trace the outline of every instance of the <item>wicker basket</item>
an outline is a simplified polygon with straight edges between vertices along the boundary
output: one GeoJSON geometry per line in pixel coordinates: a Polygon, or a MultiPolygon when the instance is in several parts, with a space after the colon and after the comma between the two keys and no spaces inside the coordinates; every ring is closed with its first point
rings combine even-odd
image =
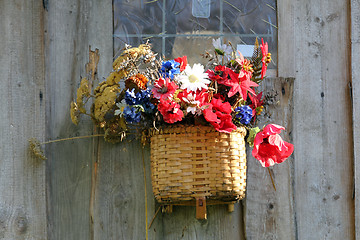
{"type": "Polygon", "coordinates": [[[208,204],[214,203],[214,204],[234,202],[241,199],[245,196],[246,176],[246,155],[244,137],[246,133],[246,129],[241,127],[231,133],[222,133],[218,132],[211,126],[177,126],[163,129],[159,131],[153,131],[151,138],[151,171],[153,191],[155,197],[158,202],[162,204],[179,205],[191,205],[197,198],[202,197],[206,200],[208,204]]]}

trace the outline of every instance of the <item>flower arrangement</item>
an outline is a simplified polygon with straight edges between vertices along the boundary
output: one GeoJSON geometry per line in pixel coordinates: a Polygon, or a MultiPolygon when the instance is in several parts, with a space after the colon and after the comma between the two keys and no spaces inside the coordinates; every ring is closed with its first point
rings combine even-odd
{"type": "Polygon", "coordinates": [[[252,155],[259,160],[263,167],[268,167],[282,162],[293,153],[293,145],[282,140],[279,134],[284,128],[278,125],[270,124],[261,129],[256,127],[257,117],[262,113],[264,104],[262,92],[258,92],[256,88],[264,79],[268,65],[271,60],[271,55],[268,51],[268,45],[262,40],[260,45],[256,39],[253,56],[245,59],[240,52],[234,50],[231,43],[223,44],[218,39],[213,41],[214,49],[213,53],[206,52],[203,56],[208,62],[206,66],[197,63],[189,65],[186,56],[164,61],[152,51],[149,43],[143,44],[137,47],[126,46],[123,52],[113,63],[113,72],[91,92],[91,87],[93,83],[83,77],[77,92],[77,99],[71,103],[71,118],[74,123],[78,124],[80,114],[89,115],[97,126],[104,130],[106,140],[110,142],[119,142],[127,135],[133,133],[138,133],[142,136],[142,140],[146,141],[150,129],[159,129],[163,127],[177,125],[204,125],[211,126],[219,132],[230,133],[240,127],[244,127],[249,130],[247,140],[253,148],[252,155]],[[94,98],[90,111],[85,110],[86,103],[90,98],[94,98]]]}

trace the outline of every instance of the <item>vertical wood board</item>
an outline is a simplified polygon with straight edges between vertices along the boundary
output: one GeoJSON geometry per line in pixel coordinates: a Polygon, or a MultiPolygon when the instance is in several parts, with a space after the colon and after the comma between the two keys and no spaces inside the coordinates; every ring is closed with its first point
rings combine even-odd
{"type": "MultiPolygon", "coordinates": [[[[139,141],[125,142],[117,144],[113,144],[100,140],[100,158],[98,158],[98,168],[95,186],[96,190],[95,194],[94,217],[94,239],[146,239],[146,223],[149,225],[155,213],[155,200],[152,193],[150,173],[149,148],[143,149],[139,141]],[[143,156],[145,161],[146,185],[144,179],[144,173],[143,156]],[[145,199],[147,199],[147,209],[145,205],[145,199]],[[148,220],[146,221],[146,215],[148,220]]],[[[161,239],[162,230],[157,217],[148,233],[149,239],[161,239]]]]}
{"type": "MultiPolygon", "coordinates": [[[[267,169],[262,167],[259,161],[252,157],[251,152],[252,148],[248,148],[248,163],[247,186],[245,213],[244,212],[245,221],[246,239],[296,239],[295,215],[293,201],[293,170],[294,160],[292,155],[284,162],[269,168],[272,174],[276,188],[276,192],[273,186],[270,176],[267,169]]],[[[264,113],[260,118],[259,128],[268,124],[277,124],[285,127],[287,129],[280,134],[285,141],[292,143],[293,119],[293,94],[294,78],[267,78],[260,84],[265,98],[269,99],[264,111],[264,113]]]]}
{"type": "Polygon", "coordinates": [[[227,205],[219,205],[207,206],[207,220],[198,220],[195,218],[196,214],[196,209],[192,206],[173,206],[173,213],[164,213],[159,220],[162,224],[163,228],[163,234],[161,239],[177,239],[196,240],[219,239],[236,239],[241,240],[245,239],[244,234],[243,209],[242,202],[240,202],[235,204],[234,212],[229,213],[227,210],[227,205]]]}
{"type": "Polygon", "coordinates": [[[47,234],[45,180],[45,162],[34,157],[28,149],[28,138],[36,138],[43,142],[45,133],[45,102],[44,98],[45,90],[44,76],[43,27],[43,11],[41,1],[2,1],[0,9],[0,40],[2,52],[0,58],[1,87],[0,92],[0,155],[0,239],[46,239],[47,234]]]}
{"type": "Polygon", "coordinates": [[[295,37],[294,33],[295,29],[294,22],[294,1],[290,0],[277,0],[277,17],[278,25],[277,23],[278,37],[278,77],[295,77],[295,61],[296,57],[295,52],[295,37]]]}
{"type": "MultiPolygon", "coordinates": [[[[105,37],[110,35],[111,40],[111,32],[107,33],[108,28],[103,26],[104,20],[113,18],[108,7],[107,1],[72,1],[63,0],[59,1],[48,1],[46,16],[46,62],[47,100],[48,104],[47,111],[47,139],[54,139],[93,134],[93,124],[89,118],[82,116],[81,123],[78,127],[72,123],[70,117],[70,103],[76,96],[76,91],[82,77],[86,77],[85,65],[88,61],[90,44],[93,51],[96,47],[104,49],[105,57],[100,57],[98,72],[103,73],[109,57],[109,48],[112,53],[112,41],[105,37]],[[104,12],[109,14],[104,16],[104,12]]],[[[90,215],[91,180],[95,145],[93,139],[83,139],[54,143],[47,146],[47,154],[49,159],[47,167],[48,189],[49,239],[92,239],[92,225],[90,215]]]]}
{"type": "Polygon", "coordinates": [[[351,106],[348,85],[350,80],[349,65],[349,42],[350,38],[349,19],[349,7],[347,1],[305,1],[294,1],[295,13],[295,44],[296,64],[294,106],[294,126],[295,160],[294,164],[295,190],[295,205],[298,239],[354,239],[354,205],[352,197],[353,175],[352,150],[351,106]]]}
{"type": "Polygon", "coordinates": [[[358,63],[360,62],[360,5],[359,1],[352,0],[351,3],[351,63],[352,97],[352,106],[353,110],[352,114],[353,120],[353,126],[354,160],[354,182],[355,216],[355,223],[356,239],[360,239],[360,175],[358,174],[360,171],[360,138],[358,137],[360,134],[360,103],[360,86],[359,82],[360,76],[360,68],[358,63]]]}

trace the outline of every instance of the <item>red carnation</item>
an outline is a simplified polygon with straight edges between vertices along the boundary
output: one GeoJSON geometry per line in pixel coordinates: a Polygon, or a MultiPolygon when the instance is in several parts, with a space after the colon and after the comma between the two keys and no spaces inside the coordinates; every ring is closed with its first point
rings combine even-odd
{"type": "Polygon", "coordinates": [[[273,124],[269,124],[261,131],[255,136],[254,143],[254,148],[252,154],[255,158],[259,160],[263,167],[268,167],[277,164],[281,163],[287,159],[292,153],[294,149],[293,145],[287,142],[283,141],[279,134],[285,128],[281,126],[273,124]]]}
{"type": "Polygon", "coordinates": [[[154,86],[152,89],[152,91],[154,98],[160,99],[161,98],[168,98],[172,96],[178,88],[178,86],[168,78],[159,78],[159,79],[155,81],[154,86]]]}
{"type": "Polygon", "coordinates": [[[209,79],[210,79],[219,83],[220,84],[225,84],[228,80],[228,75],[227,70],[228,68],[224,66],[220,65],[216,65],[214,71],[210,70],[210,69],[205,72],[208,73],[209,79]]]}
{"type": "Polygon", "coordinates": [[[226,114],[230,114],[232,111],[231,106],[229,102],[223,102],[221,99],[213,98],[211,102],[212,106],[213,104],[213,108],[215,111],[219,111],[226,114]]]}
{"type": "Polygon", "coordinates": [[[233,124],[231,114],[230,116],[231,110],[231,105],[227,102],[223,103],[220,99],[213,98],[211,102],[203,106],[203,113],[205,118],[217,131],[229,133],[236,129],[237,127],[233,124]]]}
{"type": "Polygon", "coordinates": [[[233,124],[231,115],[229,114],[225,114],[218,111],[216,114],[218,118],[220,121],[219,123],[215,122],[211,123],[217,131],[222,132],[228,133],[232,132],[232,131],[237,129],[236,125],[233,124]]]}
{"type": "Polygon", "coordinates": [[[181,109],[180,110],[180,105],[173,101],[166,99],[165,101],[162,97],[158,105],[158,109],[162,115],[165,122],[169,123],[173,123],[179,121],[181,121],[184,115],[181,109]]]}
{"type": "Polygon", "coordinates": [[[186,68],[187,64],[187,56],[182,56],[184,57],[179,57],[173,60],[175,61],[179,63],[180,63],[180,72],[181,72],[186,68]]]}

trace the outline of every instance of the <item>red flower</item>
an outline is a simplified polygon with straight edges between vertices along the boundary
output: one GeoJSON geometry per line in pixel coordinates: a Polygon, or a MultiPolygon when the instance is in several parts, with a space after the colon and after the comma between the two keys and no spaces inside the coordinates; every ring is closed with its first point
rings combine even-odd
{"type": "Polygon", "coordinates": [[[195,91],[197,92],[191,91],[187,90],[180,91],[177,95],[177,98],[182,102],[188,103],[189,102],[183,99],[188,99],[188,96],[191,95],[191,97],[194,100],[199,102],[199,106],[204,105],[202,104],[208,103],[209,95],[208,91],[205,89],[195,91]]]}
{"type": "Polygon", "coordinates": [[[206,73],[208,73],[209,79],[213,80],[211,81],[215,81],[219,84],[220,84],[224,85],[229,86],[229,81],[228,77],[229,75],[229,71],[233,71],[231,69],[221,65],[216,65],[214,71],[210,70],[207,70],[206,73]]]}
{"type": "Polygon", "coordinates": [[[223,103],[220,99],[213,98],[211,102],[212,103],[207,104],[203,106],[203,113],[205,118],[217,131],[229,133],[236,129],[237,127],[233,124],[231,114],[230,116],[231,110],[231,105],[227,102],[223,103]]]}
{"type": "Polygon", "coordinates": [[[261,92],[257,95],[253,95],[249,94],[249,97],[251,101],[251,105],[249,105],[252,109],[252,116],[259,115],[261,112],[261,107],[263,106],[264,102],[265,101],[261,99],[262,97],[262,92],[261,92]]]}
{"type": "Polygon", "coordinates": [[[251,79],[251,78],[253,71],[251,62],[247,59],[245,59],[241,53],[241,52],[238,51],[240,57],[234,60],[241,66],[240,74],[239,72],[240,78],[244,76],[245,74],[246,79],[251,79]]]}
{"type": "Polygon", "coordinates": [[[261,78],[262,80],[265,75],[267,70],[267,66],[269,62],[268,57],[269,53],[268,52],[268,45],[267,41],[264,45],[264,41],[262,38],[262,44],[260,46],[262,53],[262,65],[261,78]]]}
{"type": "Polygon", "coordinates": [[[213,98],[220,99],[221,101],[225,101],[225,97],[221,94],[219,93],[217,93],[213,95],[213,98]]]}
{"type": "Polygon", "coordinates": [[[167,99],[168,98],[178,89],[178,86],[168,78],[164,79],[163,78],[159,78],[156,82],[155,80],[154,86],[152,90],[153,96],[158,99],[163,98],[167,99]]]}
{"type": "Polygon", "coordinates": [[[182,56],[184,57],[179,57],[173,60],[175,61],[179,63],[180,63],[180,72],[181,72],[186,68],[187,62],[187,56],[182,56]]]}
{"type": "Polygon", "coordinates": [[[255,158],[259,160],[263,167],[268,167],[277,164],[281,163],[287,159],[292,153],[294,149],[293,145],[287,142],[283,141],[279,134],[285,128],[281,126],[273,124],[269,124],[261,131],[255,136],[254,143],[254,148],[252,154],[255,158]]]}
{"type": "Polygon", "coordinates": [[[173,123],[179,121],[181,121],[184,115],[181,109],[180,110],[180,105],[173,101],[166,99],[166,100],[162,98],[161,97],[160,102],[158,105],[158,109],[162,115],[165,122],[169,123],[173,123]]]}
{"type": "Polygon", "coordinates": [[[209,102],[208,104],[202,106],[202,111],[205,119],[210,123],[220,123],[220,119],[218,119],[216,113],[213,111],[212,106],[209,102]]]}
{"type": "Polygon", "coordinates": [[[250,87],[256,87],[259,85],[252,81],[251,81],[247,74],[244,74],[240,75],[234,72],[233,72],[230,68],[228,72],[231,79],[231,81],[226,85],[231,87],[230,91],[228,93],[228,97],[232,97],[234,95],[238,92],[239,92],[241,97],[246,101],[247,97],[247,93],[248,91],[253,94],[255,95],[255,91],[250,87]]]}
{"type": "Polygon", "coordinates": [[[229,114],[224,114],[218,111],[218,112],[215,113],[220,121],[219,123],[215,122],[211,123],[217,131],[222,132],[228,133],[232,132],[232,131],[237,129],[237,127],[233,124],[231,115],[229,114]]]}
{"type": "Polygon", "coordinates": [[[196,93],[196,101],[197,99],[200,103],[200,106],[209,102],[209,92],[205,89],[200,90],[202,91],[198,90],[196,93]]]}
{"type": "Polygon", "coordinates": [[[221,99],[213,98],[211,102],[212,105],[214,110],[217,111],[219,111],[223,113],[230,114],[232,110],[231,107],[230,103],[228,102],[223,103],[221,99]]]}
{"type": "Polygon", "coordinates": [[[219,65],[215,67],[215,71],[208,70],[207,72],[210,79],[214,81],[216,81],[220,84],[231,87],[231,88],[228,93],[228,97],[232,97],[234,95],[238,92],[239,92],[241,96],[245,101],[247,98],[247,93],[248,91],[253,94],[255,95],[255,94],[254,90],[250,88],[252,87],[256,87],[259,85],[254,82],[250,80],[252,72],[250,71],[240,70],[240,74],[236,73],[231,69],[221,65],[219,65]]]}

